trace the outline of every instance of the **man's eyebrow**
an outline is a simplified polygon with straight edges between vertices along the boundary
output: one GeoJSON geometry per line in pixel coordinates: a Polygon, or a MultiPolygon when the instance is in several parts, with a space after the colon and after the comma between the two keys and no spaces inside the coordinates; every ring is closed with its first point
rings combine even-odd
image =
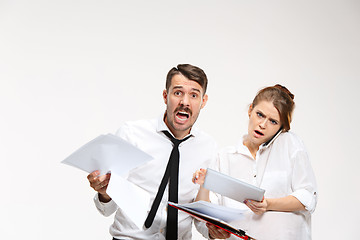
{"type": "Polygon", "coordinates": [[[173,89],[182,89],[184,87],[182,86],[174,86],[173,89]]]}
{"type": "MultiPolygon", "coordinates": [[[[173,89],[183,89],[183,86],[174,86],[173,89]]],[[[196,88],[193,88],[190,90],[195,91],[201,93],[201,91],[200,90],[196,88]]]]}
{"type": "Polygon", "coordinates": [[[202,92],[200,90],[196,88],[192,88],[192,90],[200,93],[202,92]]]}

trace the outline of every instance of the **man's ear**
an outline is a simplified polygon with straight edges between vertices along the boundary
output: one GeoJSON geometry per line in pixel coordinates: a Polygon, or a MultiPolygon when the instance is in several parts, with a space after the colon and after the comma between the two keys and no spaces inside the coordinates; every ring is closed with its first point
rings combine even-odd
{"type": "Polygon", "coordinates": [[[208,100],[208,96],[206,93],[203,97],[201,107],[202,110],[203,106],[204,108],[208,100]]]}
{"type": "Polygon", "coordinates": [[[168,96],[167,91],[165,88],[163,91],[163,99],[165,104],[167,104],[167,94],[168,96]]]}
{"type": "Polygon", "coordinates": [[[248,110],[248,114],[249,118],[253,109],[253,105],[251,103],[248,110]]]}

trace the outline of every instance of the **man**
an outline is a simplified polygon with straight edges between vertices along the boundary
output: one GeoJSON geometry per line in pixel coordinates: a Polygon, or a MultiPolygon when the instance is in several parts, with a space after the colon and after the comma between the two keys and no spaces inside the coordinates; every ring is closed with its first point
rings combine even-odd
{"type": "MultiPolygon", "coordinates": [[[[116,134],[154,157],[154,160],[129,172],[128,180],[148,192],[151,198],[149,205],[149,213],[142,229],[138,228],[127,216],[122,210],[121,206],[117,206],[106,192],[107,187],[111,174],[100,176],[98,171],[89,174],[88,179],[92,188],[98,192],[94,199],[96,207],[103,215],[108,216],[116,211],[114,222],[110,228],[110,232],[114,239],[191,239],[192,219],[189,215],[178,211],[174,208],[168,207],[167,201],[186,203],[192,202],[196,196],[198,187],[191,182],[193,172],[201,167],[205,168],[214,162],[216,151],[216,145],[213,139],[193,126],[197,119],[201,109],[206,105],[208,98],[206,94],[207,78],[202,69],[188,64],[181,64],[169,71],[166,81],[166,88],[163,92],[163,98],[166,105],[166,111],[160,118],[151,120],[143,120],[125,123],[116,134]]],[[[207,235],[207,228],[203,225],[197,223],[203,234],[207,235]]]]}

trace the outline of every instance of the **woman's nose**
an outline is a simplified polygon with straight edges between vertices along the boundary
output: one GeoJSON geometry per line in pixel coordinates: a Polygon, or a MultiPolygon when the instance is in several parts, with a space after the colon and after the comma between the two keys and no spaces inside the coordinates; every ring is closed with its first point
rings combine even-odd
{"type": "Polygon", "coordinates": [[[266,125],[266,120],[264,120],[260,122],[259,126],[261,129],[265,129],[266,125]]]}

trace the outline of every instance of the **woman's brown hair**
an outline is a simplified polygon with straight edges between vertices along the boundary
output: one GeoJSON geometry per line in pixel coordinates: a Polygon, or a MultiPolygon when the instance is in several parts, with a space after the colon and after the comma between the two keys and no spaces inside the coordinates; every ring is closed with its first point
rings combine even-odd
{"type": "Polygon", "coordinates": [[[259,102],[263,101],[267,101],[272,102],[275,107],[279,113],[283,131],[287,131],[290,130],[290,125],[292,118],[292,113],[295,106],[294,100],[294,95],[285,87],[281,85],[277,84],[275,86],[267,87],[260,90],[255,97],[252,103],[252,108],[254,108],[259,102]]]}

